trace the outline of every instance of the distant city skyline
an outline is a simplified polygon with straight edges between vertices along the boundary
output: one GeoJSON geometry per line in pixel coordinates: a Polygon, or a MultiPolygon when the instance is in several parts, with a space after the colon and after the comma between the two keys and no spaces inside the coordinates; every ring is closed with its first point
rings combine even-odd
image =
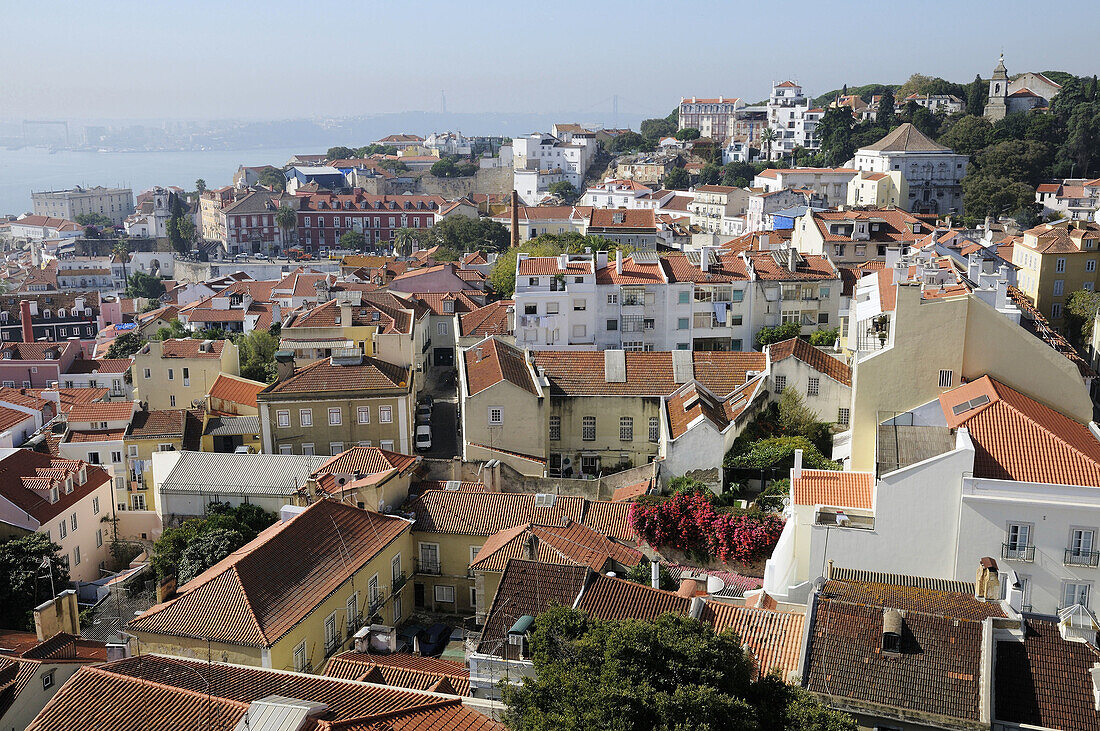
{"type": "Polygon", "coordinates": [[[20,4],[5,8],[6,43],[0,48],[2,119],[162,120],[339,118],[409,110],[440,111],[444,92],[447,112],[567,112],[609,117],[616,95],[622,116],[665,116],[683,96],[739,96],[750,102],[765,98],[772,81],[792,78],[812,97],[846,84],[902,83],[914,72],[966,83],[979,74],[988,77],[1003,49],[1010,73],[1057,69],[1083,75],[1099,71],[1090,38],[1100,12],[1086,5],[1077,23],[1055,13],[1036,13],[1033,2],[928,2],[908,14],[892,4],[792,2],[776,5],[716,2],[703,5],[648,2],[560,3],[550,7],[486,0],[475,7],[441,2],[306,4],[276,0],[225,4],[203,0],[174,4],[120,2],[20,4]]]}

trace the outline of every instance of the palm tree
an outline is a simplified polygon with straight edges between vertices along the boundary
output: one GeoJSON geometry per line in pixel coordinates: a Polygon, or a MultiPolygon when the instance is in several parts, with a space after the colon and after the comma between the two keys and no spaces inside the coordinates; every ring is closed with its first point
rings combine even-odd
{"type": "Polygon", "coordinates": [[[128,288],[129,284],[126,266],[129,259],[129,252],[126,243],[120,240],[115,243],[112,249],[112,253],[120,258],[122,263],[124,286],[128,288]]]}
{"type": "Polygon", "coordinates": [[[766,160],[771,161],[772,144],[777,138],[778,136],[772,128],[767,127],[762,130],[760,137],[761,142],[764,144],[766,151],[766,160]]]}
{"type": "Polygon", "coordinates": [[[396,255],[409,256],[412,254],[413,246],[417,241],[416,234],[410,228],[401,228],[394,235],[394,247],[396,255]]]}
{"type": "Polygon", "coordinates": [[[294,209],[287,205],[283,205],[279,209],[275,217],[276,223],[282,232],[283,236],[284,249],[289,248],[290,240],[290,232],[296,228],[297,218],[297,213],[294,209]]]}

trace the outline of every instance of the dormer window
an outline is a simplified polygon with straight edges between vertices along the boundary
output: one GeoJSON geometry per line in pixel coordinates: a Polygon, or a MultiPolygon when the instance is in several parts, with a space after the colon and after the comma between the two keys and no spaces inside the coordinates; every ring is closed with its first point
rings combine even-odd
{"type": "Polygon", "coordinates": [[[65,486],[65,493],[68,494],[72,492],[73,488],[73,481],[71,477],[66,479],[65,486]]]}
{"type": "Polygon", "coordinates": [[[454,313],[454,301],[450,300],[444,300],[443,303],[443,311],[446,313],[454,313]]]}
{"type": "Polygon", "coordinates": [[[51,487],[50,498],[50,503],[56,503],[59,499],[59,491],[56,484],[51,487]]]}
{"type": "Polygon", "coordinates": [[[64,309],[59,309],[58,312],[58,318],[62,318],[66,317],[66,310],[64,309]]]}
{"type": "Polygon", "coordinates": [[[78,484],[83,485],[87,480],[87,472],[86,467],[81,467],[81,468],[78,474],[78,484]]]}
{"type": "Polygon", "coordinates": [[[43,311],[43,318],[46,319],[50,319],[51,317],[51,311],[47,309],[43,311]]]}

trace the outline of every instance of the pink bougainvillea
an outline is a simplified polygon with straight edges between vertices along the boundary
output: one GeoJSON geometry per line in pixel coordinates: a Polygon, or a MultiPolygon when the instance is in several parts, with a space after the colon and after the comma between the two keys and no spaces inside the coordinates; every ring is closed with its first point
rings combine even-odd
{"type": "Polygon", "coordinates": [[[719,511],[704,495],[697,493],[680,493],[667,500],[656,502],[634,502],[629,513],[629,521],[638,536],[657,549],[666,547],[700,556],[715,557],[724,562],[749,563],[767,554],[777,542],[785,522],[776,515],[753,516],[719,511]]]}

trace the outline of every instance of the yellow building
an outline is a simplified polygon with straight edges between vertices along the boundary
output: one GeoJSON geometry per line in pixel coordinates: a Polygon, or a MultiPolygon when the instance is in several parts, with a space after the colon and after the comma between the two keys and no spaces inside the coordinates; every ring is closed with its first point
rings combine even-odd
{"type": "Polygon", "coordinates": [[[259,415],[247,416],[215,415],[208,412],[204,414],[201,451],[208,452],[233,452],[242,446],[247,448],[252,453],[262,452],[262,439],[259,415]]]}
{"type": "Polygon", "coordinates": [[[1093,413],[1087,384],[1077,364],[972,293],[925,299],[919,283],[892,285],[892,270],[884,270],[883,274],[865,278],[857,290],[857,314],[850,319],[849,345],[856,348],[853,364],[853,398],[850,441],[850,470],[874,471],[877,428],[882,421],[938,398],[940,394],[965,382],[988,375],[1024,393],[1075,420],[1088,424],[1093,413]],[[884,284],[864,296],[863,283],[881,280],[884,284]],[[886,335],[880,342],[879,336],[862,336],[877,329],[886,335]]]}
{"type": "Polygon", "coordinates": [[[454,490],[429,489],[423,492],[409,507],[415,517],[413,540],[416,558],[414,585],[414,605],[418,608],[455,615],[471,616],[487,607],[495,590],[495,577],[479,584],[470,568],[482,549],[495,534],[524,525],[533,524],[563,528],[574,523],[618,542],[632,542],[635,537],[627,522],[630,502],[591,501],[579,496],[524,493],[502,493],[460,489],[454,490]]]}
{"type": "Polygon", "coordinates": [[[156,452],[166,451],[195,450],[199,448],[199,438],[202,433],[202,416],[197,412],[193,413],[183,409],[169,410],[141,410],[135,412],[123,438],[128,479],[130,505],[133,510],[156,511],[155,492],[152,476],[152,455],[156,452]]]}
{"type": "Polygon", "coordinates": [[[847,185],[847,206],[883,208],[908,204],[908,183],[899,170],[894,170],[887,172],[878,172],[860,171],[847,185]]]}
{"type": "Polygon", "coordinates": [[[135,354],[132,369],[135,400],[144,401],[149,409],[189,408],[203,401],[220,374],[239,375],[238,349],[230,340],[169,339],[164,341],[150,340],[135,354]]]}
{"type": "Polygon", "coordinates": [[[375,513],[330,500],[321,500],[304,509],[287,509],[279,522],[262,532],[256,539],[179,588],[177,594],[133,619],[128,625],[134,653],[157,653],[270,668],[311,672],[320,670],[329,657],[350,647],[355,632],[371,623],[394,625],[407,618],[411,607],[404,581],[412,559],[410,524],[402,518],[375,513]]]}
{"type": "Polygon", "coordinates": [[[1100,257],[1100,224],[1082,221],[1063,221],[1041,225],[1024,232],[1021,240],[1014,243],[1011,262],[1018,267],[1018,286],[1038,310],[1056,329],[1064,324],[1064,305],[1067,296],[1072,292],[1084,289],[1095,291],[1097,280],[1097,261],[1100,257]]]}

